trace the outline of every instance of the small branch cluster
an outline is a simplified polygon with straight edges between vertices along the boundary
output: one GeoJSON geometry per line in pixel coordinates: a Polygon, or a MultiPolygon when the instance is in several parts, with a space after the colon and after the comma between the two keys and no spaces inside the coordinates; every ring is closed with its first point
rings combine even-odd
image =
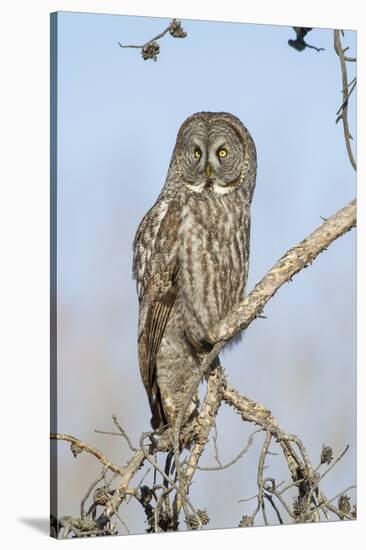
{"type": "Polygon", "coordinates": [[[342,520],[356,519],[356,504],[352,504],[348,493],[354,486],[349,487],[334,497],[327,498],[320,489],[320,482],[343,457],[348,449],[348,445],[337,458],[333,460],[333,450],[328,446],[322,445],[319,466],[314,468],[303,443],[296,435],[288,435],[279,426],[276,420],[266,408],[244,396],[229,384],[222,368],[218,367],[209,374],[205,399],[195,426],[193,444],[187,455],[180,465],[181,471],[179,485],[177,472],[172,477],[171,466],[173,435],[155,431],[142,434],[139,448],[133,447],[134,454],[124,467],[111,462],[104,454],[76,438],[62,434],[51,434],[51,439],[63,440],[76,445],[97,458],[103,466],[100,474],[91,484],[81,501],[80,517],[51,518],[51,532],[55,537],[66,538],[115,535],[119,533],[114,517],[121,523],[122,533],[130,533],[129,529],[121,514],[121,504],[127,505],[133,497],[140,504],[146,519],[146,532],[176,531],[179,527],[181,510],[184,516],[187,529],[196,530],[208,524],[210,519],[206,509],[195,509],[189,498],[189,488],[196,470],[221,470],[227,468],[242,457],[249,449],[255,434],[262,432],[265,436],[258,462],[257,478],[258,492],[253,497],[243,498],[238,502],[246,502],[256,498],[257,503],[252,513],[244,515],[239,523],[240,528],[255,525],[258,513],[262,514],[264,525],[270,525],[267,509],[268,504],[274,510],[278,523],[282,524],[289,520],[295,522],[319,522],[322,513],[327,520],[330,512],[342,520]],[[260,428],[251,434],[244,450],[226,465],[199,467],[198,460],[208,441],[208,434],[214,422],[211,412],[215,415],[222,402],[234,408],[244,422],[255,424],[260,428]],[[277,483],[274,477],[264,473],[268,456],[274,454],[270,449],[272,443],[279,444],[288,467],[290,478],[288,482],[277,483]],[[137,473],[145,464],[151,464],[154,474],[149,485],[147,481],[151,468],[146,471],[136,486],[132,483],[137,473]],[[165,469],[159,467],[157,454],[168,452],[165,469]],[[286,493],[293,488],[298,492],[291,505],[286,493]],[[215,411],[209,410],[208,404],[216,402],[215,411]],[[162,483],[156,483],[157,474],[161,476],[162,483]],[[337,507],[331,503],[337,500],[337,507]]]}
{"type": "MultiPolygon", "coordinates": [[[[325,518],[329,519],[328,510],[341,519],[352,519],[350,513],[346,514],[339,508],[333,507],[330,503],[340,495],[328,499],[322,492],[319,486],[320,482],[343,457],[348,450],[349,446],[333,461],[333,450],[328,446],[323,446],[320,455],[320,464],[314,468],[304,445],[298,436],[286,434],[280,427],[269,411],[260,405],[241,395],[232,386],[227,386],[223,394],[223,399],[239,413],[244,421],[254,422],[262,427],[266,434],[258,464],[258,474],[257,478],[258,492],[252,497],[242,499],[238,502],[245,502],[257,498],[257,504],[252,514],[243,516],[239,524],[240,527],[253,525],[258,512],[262,513],[264,524],[269,525],[268,515],[266,509],[266,501],[271,505],[280,524],[284,523],[283,512],[295,522],[320,522],[320,511],[322,511],[325,518]],[[284,482],[278,483],[272,476],[264,476],[265,460],[270,453],[269,448],[273,440],[281,447],[292,480],[284,486],[284,482]],[[298,491],[291,507],[284,497],[286,492],[294,488],[298,491]],[[324,471],[320,470],[324,464],[332,464],[324,471]]],[[[351,486],[341,493],[342,495],[355,487],[351,486]]]]}
{"type": "Polygon", "coordinates": [[[175,38],[184,38],[188,35],[184,30],[180,21],[174,18],[169,25],[160,33],[143,44],[139,45],[124,45],[119,42],[119,46],[122,48],[135,48],[140,49],[142,56],[144,60],[153,59],[151,60],[157,61],[157,57],[160,52],[160,45],[158,41],[162,38],[168,33],[175,38]]]}

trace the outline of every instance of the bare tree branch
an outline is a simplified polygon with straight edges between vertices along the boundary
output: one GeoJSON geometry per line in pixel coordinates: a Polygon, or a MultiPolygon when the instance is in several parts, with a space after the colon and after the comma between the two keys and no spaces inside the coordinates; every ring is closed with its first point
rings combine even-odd
{"type": "Polygon", "coordinates": [[[120,42],[118,43],[121,48],[136,48],[141,50],[141,53],[144,60],[151,59],[157,62],[157,57],[160,52],[160,46],[158,42],[163,37],[169,32],[172,37],[177,38],[184,38],[188,35],[183,29],[181,22],[177,19],[173,19],[169,25],[161,32],[143,44],[137,45],[124,45],[120,42]]]}
{"type": "Polygon", "coordinates": [[[80,516],[83,521],[85,518],[85,503],[89,497],[92,491],[98,484],[101,481],[105,478],[106,470],[107,472],[107,468],[104,464],[102,471],[100,475],[97,479],[92,482],[81,502],[81,507],[80,516]]]}
{"type": "Polygon", "coordinates": [[[319,254],[325,250],[335,240],[356,226],[356,200],[353,201],[329,218],[312,233],[297,245],[291,249],[277,262],[254,288],[250,294],[239,305],[235,310],[220,323],[217,333],[212,335],[212,341],[226,342],[240,331],[246,329],[253,320],[262,312],[263,308],[285,282],[291,281],[293,276],[312,263],[319,254]]]}
{"type": "Polygon", "coordinates": [[[118,485],[112,497],[105,508],[103,520],[109,521],[110,519],[115,513],[119,508],[124,498],[128,493],[128,487],[130,482],[132,478],[142,465],[145,459],[144,453],[140,448],[126,465],[122,468],[121,477],[118,485]]]}
{"type": "Polygon", "coordinates": [[[285,282],[291,281],[293,276],[306,267],[336,239],[351,229],[356,225],[356,200],[352,200],[348,205],[325,221],[312,233],[302,241],[287,252],[272,268],[254,288],[250,294],[220,323],[215,332],[211,334],[211,341],[214,345],[212,349],[203,359],[199,371],[188,389],[186,399],[177,416],[174,434],[174,453],[177,471],[180,472],[179,459],[181,425],[187,409],[204,375],[216,359],[219,353],[226,343],[229,340],[241,331],[246,329],[252,321],[261,314],[265,305],[285,282]]]}
{"type": "MultiPolygon", "coordinates": [[[[207,442],[210,431],[221,403],[223,382],[222,377],[222,370],[219,366],[209,375],[206,395],[201,410],[196,422],[196,434],[194,443],[190,455],[183,469],[180,463],[179,456],[179,450],[174,446],[175,464],[180,487],[184,492],[188,493],[190,484],[199,460],[207,442]]],[[[182,505],[179,493],[177,494],[175,506],[177,516],[182,505]]],[[[175,446],[179,441],[179,431],[175,427],[174,438],[175,446]]]]}
{"type": "Polygon", "coordinates": [[[50,439],[55,440],[55,439],[67,441],[71,443],[71,448],[75,457],[75,453],[73,450],[73,445],[80,449],[77,454],[83,451],[93,455],[99,462],[115,473],[122,475],[124,473],[124,469],[118,466],[113,463],[102,453],[99,450],[88,444],[83,442],[79,439],[70,435],[64,434],[60,434],[50,433],[50,439]]]}
{"type": "Polygon", "coordinates": [[[116,416],[116,415],[113,414],[112,419],[117,428],[122,436],[124,437],[131,451],[136,452],[137,450],[132,444],[130,439],[128,435],[124,429],[123,429],[118,420],[116,416]]]}
{"type": "Polygon", "coordinates": [[[215,421],[213,425],[214,431],[214,433],[212,437],[214,448],[215,451],[214,458],[219,466],[220,467],[222,467],[222,463],[220,459],[218,445],[218,432],[216,423],[215,421]]]}
{"type": "Polygon", "coordinates": [[[200,466],[196,465],[195,468],[199,470],[210,471],[216,471],[223,470],[228,468],[237,462],[243,455],[247,453],[253,442],[254,436],[256,434],[263,430],[260,429],[259,430],[255,430],[249,437],[246,445],[240,452],[240,453],[230,461],[224,465],[220,462],[220,466],[200,466]]]}
{"type": "Polygon", "coordinates": [[[354,83],[350,90],[348,90],[350,84],[348,82],[346,61],[356,61],[356,58],[352,58],[345,56],[346,49],[343,49],[341,41],[341,30],[334,30],[334,48],[339,58],[340,62],[342,78],[342,88],[343,102],[340,109],[340,113],[336,120],[336,124],[341,118],[343,123],[344,135],[348,156],[352,166],[356,171],[357,167],[356,162],[352,150],[350,141],[352,138],[349,128],[348,115],[348,104],[349,98],[356,85],[356,79],[354,79],[354,83]]]}

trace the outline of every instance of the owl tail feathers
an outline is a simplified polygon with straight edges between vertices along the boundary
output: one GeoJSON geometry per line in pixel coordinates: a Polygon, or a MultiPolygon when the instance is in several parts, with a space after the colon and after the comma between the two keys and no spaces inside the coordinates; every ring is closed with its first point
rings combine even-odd
{"type": "Polygon", "coordinates": [[[160,396],[160,391],[157,395],[150,399],[150,406],[152,414],[151,421],[151,425],[154,430],[158,429],[163,426],[168,424],[167,419],[165,415],[162,403],[160,396]]]}

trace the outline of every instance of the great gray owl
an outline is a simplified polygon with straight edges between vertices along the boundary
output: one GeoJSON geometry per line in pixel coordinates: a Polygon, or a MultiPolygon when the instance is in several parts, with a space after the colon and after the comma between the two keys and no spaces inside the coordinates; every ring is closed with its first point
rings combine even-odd
{"type": "MultiPolygon", "coordinates": [[[[243,297],[248,271],[250,224],[250,207],[256,179],[256,152],[254,143],[248,131],[238,118],[228,113],[201,112],[188,117],[179,130],[165,184],[157,200],[141,221],[134,240],[133,274],[136,279],[139,301],[139,330],[138,341],[140,373],[149,399],[152,416],[151,422],[154,429],[166,424],[172,427],[191,381],[200,364],[200,358],[214,343],[215,327],[243,297]]],[[[197,413],[198,397],[188,406],[184,423],[197,413]]]]}

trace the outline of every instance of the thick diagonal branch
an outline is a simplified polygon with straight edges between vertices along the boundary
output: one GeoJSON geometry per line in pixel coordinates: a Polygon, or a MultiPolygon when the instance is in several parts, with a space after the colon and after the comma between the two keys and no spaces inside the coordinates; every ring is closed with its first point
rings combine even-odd
{"type": "Polygon", "coordinates": [[[258,317],[267,303],[285,282],[291,281],[293,276],[306,267],[335,240],[356,226],[356,200],[353,200],[346,206],[321,224],[318,228],[302,241],[287,252],[269,271],[255,287],[252,291],[219,325],[211,335],[211,341],[216,344],[203,360],[199,371],[188,389],[186,399],[177,417],[174,433],[174,447],[175,461],[179,470],[179,436],[183,419],[187,408],[193,397],[204,374],[213,363],[226,342],[241,331],[246,329],[254,319],[258,317]]]}
{"type": "Polygon", "coordinates": [[[322,223],[318,228],[302,241],[287,252],[269,271],[246,298],[220,324],[215,339],[221,345],[239,332],[247,328],[252,321],[261,313],[264,307],[284,283],[290,281],[292,277],[306,267],[335,240],[356,226],[356,200],[353,201],[322,223]]]}

